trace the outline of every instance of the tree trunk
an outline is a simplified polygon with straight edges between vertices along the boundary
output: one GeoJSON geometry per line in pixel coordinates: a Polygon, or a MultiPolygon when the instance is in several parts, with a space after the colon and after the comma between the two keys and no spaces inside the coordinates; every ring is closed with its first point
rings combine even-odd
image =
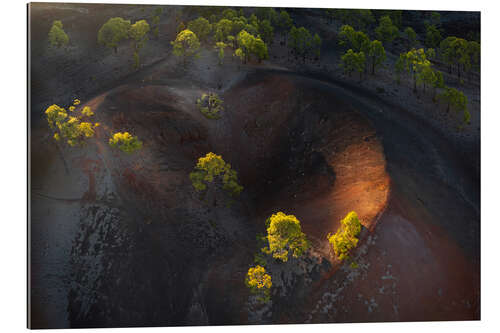
{"type": "Polygon", "coordinates": [[[117,54],[117,46],[115,46],[114,49],[115,54],[117,54]]]}
{"type": "Polygon", "coordinates": [[[372,75],[376,74],[375,73],[375,60],[376,59],[372,58],[372,75]]]}

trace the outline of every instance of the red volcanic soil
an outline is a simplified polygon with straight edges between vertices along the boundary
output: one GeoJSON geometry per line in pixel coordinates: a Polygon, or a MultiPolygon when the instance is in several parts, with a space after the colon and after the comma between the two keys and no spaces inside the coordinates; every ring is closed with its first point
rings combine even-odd
{"type": "MultiPolygon", "coordinates": [[[[73,319],[78,326],[94,321],[97,326],[155,323],[159,325],[200,324],[241,324],[247,322],[246,304],[248,292],[243,279],[257,249],[255,234],[264,231],[265,219],[279,210],[297,216],[315,251],[335,265],[333,270],[315,278],[314,288],[295,297],[285,309],[286,302],[277,298],[273,310],[273,322],[329,322],[475,319],[479,316],[479,276],[477,255],[468,246],[475,238],[457,239],[457,235],[467,234],[465,221],[475,222],[477,217],[454,191],[426,172],[413,170],[411,163],[398,165],[398,156],[388,155],[383,140],[393,127],[382,128],[356,110],[348,101],[339,99],[328,86],[314,80],[284,75],[251,75],[228,90],[218,92],[224,101],[224,109],[219,120],[208,120],[197,110],[195,100],[206,90],[166,80],[160,85],[125,84],[89,102],[102,125],[95,140],[96,148],[80,159],[72,160],[88,178],[88,188],[83,195],[84,201],[99,201],[99,180],[104,172],[111,175],[110,186],[120,200],[117,204],[127,217],[127,231],[134,248],[123,262],[109,254],[109,262],[119,262],[119,270],[99,272],[108,285],[94,297],[95,311],[87,317],[73,319]],[[193,190],[188,177],[198,158],[209,152],[219,154],[236,169],[244,191],[232,206],[208,207],[193,190]],[[325,235],[336,231],[342,218],[350,211],[357,212],[365,228],[355,257],[360,267],[354,270],[334,261],[325,235]],[[139,154],[127,155],[110,148],[105,142],[111,133],[126,130],[139,136],[145,145],[139,154]],[[145,314],[141,303],[133,300],[150,300],[150,307],[177,310],[168,317],[156,312],[145,314]],[[101,318],[100,308],[116,309],[118,314],[101,318]],[[119,315],[122,306],[137,316],[135,320],[119,315]],[[131,285],[141,285],[145,286],[125,299],[131,285]],[[113,284],[118,272],[128,284],[113,284]],[[159,297],[159,289],[168,291],[168,297],[159,297]]],[[[402,150],[391,154],[410,155],[422,147],[412,139],[396,138],[402,150]]],[[[72,268],[78,272],[85,271],[86,255],[75,259],[72,268]]],[[[79,304],[75,299],[70,300],[70,313],[79,314],[79,304]]],[[[77,292],[86,295],[84,287],[77,292]]]]}

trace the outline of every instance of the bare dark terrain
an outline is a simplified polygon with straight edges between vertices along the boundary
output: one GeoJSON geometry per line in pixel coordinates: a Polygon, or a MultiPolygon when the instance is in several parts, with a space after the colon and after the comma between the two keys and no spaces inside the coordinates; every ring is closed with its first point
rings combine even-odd
{"type": "MultiPolygon", "coordinates": [[[[169,41],[175,38],[176,17],[180,7],[165,7],[159,39],[147,41],[140,71],[133,70],[130,50],[124,45],[117,54],[96,44],[97,29],[110,17],[120,16],[135,20],[146,16],[147,6],[67,5],[37,5],[31,6],[31,126],[30,325],[35,328],[204,325],[447,320],[480,320],[480,177],[479,100],[471,99],[472,126],[458,133],[449,120],[440,118],[425,97],[403,96],[409,88],[397,86],[383,75],[361,84],[334,71],[338,56],[334,42],[325,37],[321,63],[301,66],[280,56],[262,62],[240,65],[228,54],[220,67],[214,50],[206,48],[186,70],[172,54],[169,41]],[[307,256],[284,264],[270,263],[273,283],[272,303],[262,307],[252,303],[243,279],[257,249],[256,235],[265,231],[264,220],[277,210],[296,215],[313,246],[307,256]],[[209,152],[219,154],[236,169],[244,190],[234,204],[212,207],[201,201],[188,178],[198,158],[209,152]],[[42,113],[48,105],[69,103],[74,97],[91,107],[102,126],[83,149],[54,145],[42,113]],[[337,230],[340,220],[352,209],[357,212],[364,227],[354,256],[360,267],[354,269],[335,260],[325,235],[337,230]],[[110,131],[131,130],[145,142],[142,151],[128,156],[110,148],[107,142],[110,131]],[[206,119],[196,107],[195,100],[206,91],[217,91],[225,103],[220,120],[206,119]],[[50,21],[61,18],[71,38],[71,48],[54,52],[46,47],[50,21]],[[384,85],[386,93],[374,92],[378,85],[384,85]]],[[[298,23],[314,25],[315,11],[292,11],[298,23]]],[[[450,15],[446,24],[468,20],[466,15],[450,15]]],[[[479,86],[472,84],[466,88],[479,96],[479,86]]],[[[276,41],[272,47],[278,55],[283,51],[276,41]]]]}

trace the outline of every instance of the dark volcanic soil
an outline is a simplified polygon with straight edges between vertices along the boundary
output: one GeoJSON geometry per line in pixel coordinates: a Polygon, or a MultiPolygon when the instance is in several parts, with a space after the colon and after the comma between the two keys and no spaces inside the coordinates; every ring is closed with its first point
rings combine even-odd
{"type": "MultiPolygon", "coordinates": [[[[87,89],[81,101],[92,108],[102,126],[86,147],[75,149],[54,145],[43,122],[33,127],[31,142],[31,246],[31,323],[33,327],[80,327],[227,324],[479,319],[479,180],[474,161],[465,161],[461,152],[430,124],[366,89],[325,75],[271,69],[264,64],[240,66],[228,59],[223,68],[217,67],[215,55],[207,52],[186,72],[171,58],[164,59],[154,52],[144,55],[150,66],[132,75],[124,68],[94,90],[87,89]],[[305,261],[292,261],[283,270],[271,270],[274,288],[272,305],[259,317],[249,302],[249,292],[242,281],[258,247],[255,236],[264,231],[264,219],[278,210],[297,216],[314,247],[304,264],[312,269],[306,276],[290,273],[292,266],[305,261]],[[220,155],[236,169],[245,191],[232,203],[220,197],[215,208],[203,200],[193,189],[188,176],[198,158],[211,151],[220,155]],[[359,268],[350,268],[333,260],[325,236],[337,229],[341,217],[355,209],[365,228],[354,256],[359,268]],[[112,132],[126,130],[138,135],[144,143],[142,151],[130,156],[111,149],[106,143],[112,132]],[[221,120],[205,119],[194,103],[203,92],[215,90],[225,100],[221,120]]],[[[31,105],[39,109],[51,103],[49,84],[35,93],[31,105]]],[[[34,72],[33,90],[47,74],[39,65],[34,72]]],[[[66,81],[56,83],[57,98],[67,99],[73,93],[59,87],[66,81]]],[[[80,68],[92,72],[106,67],[104,63],[80,68]]],[[[140,7],[125,12],[141,17],[140,7]]],[[[104,53],[107,63],[121,62],[104,53]]],[[[165,47],[156,43],[157,52],[165,47]]]]}

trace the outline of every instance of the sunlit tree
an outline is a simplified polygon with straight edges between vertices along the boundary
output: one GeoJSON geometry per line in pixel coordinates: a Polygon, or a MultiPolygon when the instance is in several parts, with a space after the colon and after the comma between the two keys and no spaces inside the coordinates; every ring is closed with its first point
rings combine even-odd
{"type": "Polygon", "coordinates": [[[332,247],[337,258],[342,261],[349,258],[349,254],[351,250],[357,246],[359,239],[357,238],[361,230],[361,224],[356,213],[353,211],[348,213],[345,218],[341,221],[341,225],[335,234],[328,234],[327,238],[329,242],[332,247]]]}
{"type": "Polygon", "coordinates": [[[372,67],[372,74],[375,74],[375,68],[384,62],[386,58],[386,53],[384,48],[381,42],[377,40],[373,40],[370,44],[368,51],[368,57],[370,58],[372,67]]]}
{"type": "Polygon", "coordinates": [[[360,79],[362,74],[365,69],[366,62],[366,58],[364,52],[360,51],[361,52],[355,52],[350,48],[341,58],[341,66],[348,75],[351,76],[352,72],[356,71],[360,73],[360,79]]]}
{"type": "Polygon", "coordinates": [[[206,41],[206,40],[209,36],[212,30],[212,26],[208,20],[202,17],[201,17],[189,22],[187,28],[193,32],[197,36],[200,41],[201,42],[206,41]]]}
{"type": "Polygon", "coordinates": [[[270,299],[270,289],[272,286],[272,282],[271,275],[267,274],[265,268],[259,265],[249,268],[245,278],[245,283],[250,290],[253,294],[257,295],[259,301],[266,304],[270,299]]]}
{"type": "Polygon", "coordinates": [[[343,25],[340,29],[338,36],[339,36],[339,44],[347,49],[351,48],[353,51],[358,52],[362,51],[367,53],[370,45],[370,40],[368,36],[364,32],[355,30],[351,26],[347,25],[343,25]]]}
{"type": "Polygon", "coordinates": [[[95,133],[95,128],[99,126],[99,123],[92,123],[89,118],[94,115],[94,114],[88,106],[83,107],[78,113],[76,108],[80,103],[79,99],[75,99],[73,105],[69,106],[67,110],[55,104],[48,107],[45,112],[49,126],[53,132],[53,136],[56,141],[60,141],[62,140],[71,146],[83,145],[86,139],[93,137],[95,133]]]}
{"type": "Polygon", "coordinates": [[[437,48],[442,40],[441,32],[433,25],[428,25],[426,29],[426,33],[425,42],[426,46],[430,48],[437,48]]]}
{"type": "Polygon", "coordinates": [[[286,37],[289,31],[293,25],[293,21],[290,16],[286,10],[281,10],[279,16],[277,26],[278,28],[281,32],[282,37],[286,40],[286,37]]]}
{"type": "Polygon", "coordinates": [[[197,99],[196,103],[199,109],[207,118],[212,119],[216,119],[220,118],[220,112],[223,111],[223,102],[216,93],[203,93],[201,97],[197,99]]]}
{"type": "Polygon", "coordinates": [[[119,16],[114,18],[110,18],[100,29],[98,33],[98,40],[99,44],[105,45],[106,47],[113,48],[116,54],[118,49],[118,44],[129,37],[129,32],[131,24],[130,20],[125,20],[119,16]]]}
{"type": "Polygon", "coordinates": [[[129,154],[141,149],[143,144],[138,138],[137,136],[133,136],[127,132],[116,132],[109,140],[109,145],[129,154]]]}
{"type": "Polygon", "coordinates": [[[379,21],[379,26],[375,29],[375,33],[377,37],[378,40],[382,41],[386,45],[391,43],[395,38],[399,36],[399,31],[397,26],[393,24],[391,18],[388,16],[382,16],[379,21]]]}
{"type": "Polygon", "coordinates": [[[215,38],[216,41],[220,41],[224,42],[231,33],[232,29],[232,21],[227,19],[221,19],[215,26],[214,28],[215,38]]]}
{"type": "Polygon", "coordinates": [[[240,194],[243,189],[243,187],[238,183],[237,172],[232,169],[230,164],[225,162],[220,155],[219,156],[211,152],[202,157],[199,158],[193,172],[191,172],[189,176],[195,190],[205,195],[209,192],[212,193],[213,199],[213,206],[217,206],[217,190],[220,186],[226,192],[232,196],[236,196],[240,194]]]}
{"type": "Polygon", "coordinates": [[[414,47],[417,37],[416,33],[413,28],[409,27],[406,27],[404,31],[405,36],[407,40],[407,48],[408,50],[414,47]]]}
{"type": "Polygon", "coordinates": [[[268,246],[262,249],[263,252],[270,254],[275,258],[284,262],[288,261],[290,255],[295,258],[302,256],[310,246],[305,234],[302,232],[300,222],[294,215],[287,215],[282,212],[279,212],[269,217],[266,221],[268,246]]]}
{"type": "Polygon", "coordinates": [[[259,33],[264,42],[268,44],[272,44],[274,35],[274,29],[269,20],[265,19],[259,23],[259,33]]]}
{"type": "Polygon", "coordinates": [[[53,23],[48,35],[49,39],[49,42],[51,46],[59,48],[59,47],[66,46],[69,42],[69,38],[68,36],[63,29],[63,25],[61,21],[57,20],[53,22],[53,23]]]}
{"type": "Polygon", "coordinates": [[[139,51],[144,45],[148,39],[147,33],[150,31],[150,27],[146,20],[140,20],[131,25],[129,33],[130,38],[134,41],[134,66],[137,70],[140,64],[139,55],[139,51]]]}
{"type": "Polygon", "coordinates": [[[177,36],[175,40],[171,42],[173,49],[173,53],[177,56],[183,58],[183,64],[185,65],[188,58],[197,56],[200,45],[199,41],[195,33],[187,29],[180,32],[177,36]]]}

